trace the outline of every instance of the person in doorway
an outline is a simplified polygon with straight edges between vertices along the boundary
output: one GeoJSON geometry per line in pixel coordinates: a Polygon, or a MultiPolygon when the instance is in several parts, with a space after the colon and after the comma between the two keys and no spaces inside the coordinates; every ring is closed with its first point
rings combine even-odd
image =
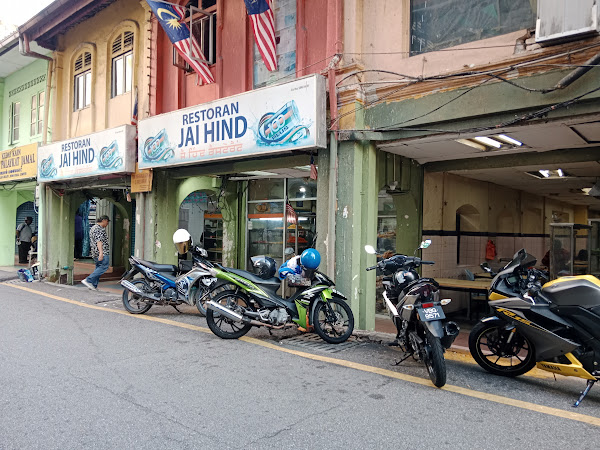
{"type": "Polygon", "coordinates": [[[83,258],[83,218],[78,210],[75,214],[75,252],[74,256],[76,260],[83,258]]]}
{"type": "Polygon", "coordinates": [[[98,217],[96,224],[90,230],[90,245],[91,251],[95,264],[95,270],[86,278],[82,280],[82,284],[92,290],[97,290],[98,283],[101,275],[105,273],[109,265],[109,254],[110,250],[106,228],[111,220],[105,215],[98,217]]]}
{"type": "Polygon", "coordinates": [[[77,260],[82,258],[83,242],[84,235],[83,234],[83,219],[79,212],[76,212],[75,218],[74,253],[74,259],[77,260]]]}
{"type": "Polygon", "coordinates": [[[30,226],[33,221],[32,217],[28,216],[23,223],[19,224],[16,230],[16,236],[18,244],[19,264],[27,264],[28,254],[31,244],[33,232],[30,226]]]}
{"type": "Polygon", "coordinates": [[[555,269],[556,273],[560,274],[568,270],[568,264],[570,260],[570,255],[568,251],[562,247],[561,241],[559,239],[555,239],[553,243],[553,249],[549,249],[545,255],[542,260],[542,265],[549,267],[550,261],[550,251],[554,252],[555,263],[556,267],[555,269]]]}

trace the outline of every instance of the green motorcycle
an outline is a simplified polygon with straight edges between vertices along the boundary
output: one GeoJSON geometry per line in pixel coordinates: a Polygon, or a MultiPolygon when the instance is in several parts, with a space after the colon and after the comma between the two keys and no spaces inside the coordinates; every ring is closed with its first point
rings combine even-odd
{"type": "Polygon", "coordinates": [[[267,327],[268,331],[296,327],[302,331],[314,331],[326,342],[336,344],[346,341],[353,332],[354,322],[353,313],[344,296],[334,288],[334,282],[322,273],[312,269],[306,269],[302,275],[306,285],[299,288],[291,297],[286,299],[276,295],[283,281],[275,276],[275,262],[271,258],[262,256],[252,258],[254,267],[258,274],[247,271],[216,266],[208,269],[212,275],[221,281],[214,291],[216,295],[206,303],[207,312],[206,316],[207,324],[214,334],[224,339],[236,339],[246,334],[253,327],[267,327]]]}

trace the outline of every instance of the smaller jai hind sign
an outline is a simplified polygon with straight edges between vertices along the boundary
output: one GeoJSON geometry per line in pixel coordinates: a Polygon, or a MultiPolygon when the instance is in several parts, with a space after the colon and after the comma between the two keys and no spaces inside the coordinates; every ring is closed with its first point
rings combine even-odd
{"type": "Polygon", "coordinates": [[[135,157],[135,127],[128,125],[118,127],[79,137],[53,143],[40,147],[38,158],[38,181],[48,182],[94,176],[100,176],[117,173],[130,173],[134,171],[135,157]]]}
{"type": "Polygon", "coordinates": [[[0,157],[0,182],[7,181],[28,179],[37,177],[37,154],[38,144],[36,143],[2,151],[0,157]]]}

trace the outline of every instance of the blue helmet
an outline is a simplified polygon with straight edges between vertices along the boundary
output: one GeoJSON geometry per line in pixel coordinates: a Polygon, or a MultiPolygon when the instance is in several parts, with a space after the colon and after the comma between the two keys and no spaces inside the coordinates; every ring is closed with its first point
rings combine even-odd
{"type": "Polygon", "coordinates": [[[321,261],[321,257],[319,252],[316,249],[310,248],[303,251],[300,258],[300,262],[302,266],[306,269],[314,270],[317,269],[321,261]]]}

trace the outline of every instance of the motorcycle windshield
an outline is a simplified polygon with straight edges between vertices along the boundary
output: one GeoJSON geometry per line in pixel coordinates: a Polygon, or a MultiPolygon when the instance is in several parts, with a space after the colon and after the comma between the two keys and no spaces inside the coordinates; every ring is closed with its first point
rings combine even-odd
{"type": "Polygon", "coordinates": [[[537,260],[534,256],[528,254],[524,249],[520,249],[513,257],[512,261],[507,264],[498,274],[498,278],[499,277],[505,276],[513,273],[516,269],[521,267],[524,268],[530,267],[536,264],[537,260]]]}

